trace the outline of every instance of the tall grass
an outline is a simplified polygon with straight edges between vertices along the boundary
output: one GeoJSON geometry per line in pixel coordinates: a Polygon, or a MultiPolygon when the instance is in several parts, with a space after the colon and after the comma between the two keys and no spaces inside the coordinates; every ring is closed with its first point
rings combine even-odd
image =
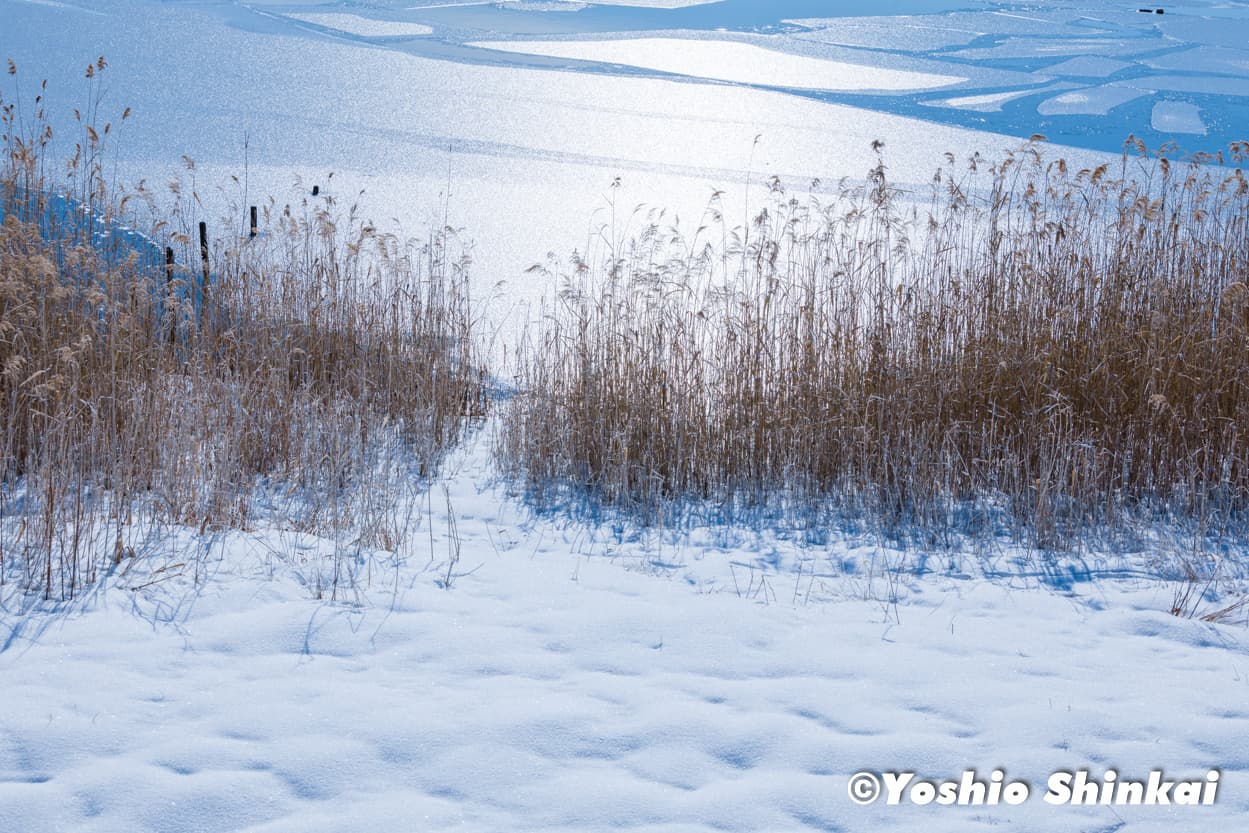
{"type": "Polygon", "coordinates": [[[652,212],[630,234],[607,228],[602,247],[559,269],[564,290],[521,349],[520,392],[506,407],[499,456],[540,502],[591,501],[656,519],[696,506],[713,512],[772,511],[806,522],[830,513],[870,519],[884,529],[966,533],[1010,530],[1041,546],[1065,546],[1088,528],[1163,516],[1215,532],[1242,529],[1249,495],[1249,187],[1240,168],[1249,145],[1234,145],[1228,158],[1179,163],[1147,156],[1141,143],[1129,139],[1120,165],[1076,170],[1030,143],[992,163],[977,156],[938,172],[926,193],[903,193],[889,182],[883,157],[862,184],[842,184],[835,198],[793,197],[774,179],[769,200],[744,229],[728,229],[714,199],[703,226],[687,237],[652,212]]]}
{"type": "MultiPolygon", "coordinates": [[[[133,525],[157,519],[197,527],[246,527],[256,521],[258,488],[285,494],[300,528],[353,533],[378,546],[391,546],[402,532],[386,524],[378,505],[399,467],[415,479],[429,474],[465,428],[465,417],[484,408],[483,375],[476,358],[464,268],[451,233],[439,230],[424,246],[385,235],[327,197],[265,208],[260,236],[218,240],[211,251],[211,281],[202,287],[198,241],[189,234],[191,205],[180,202],[153,232],[180,252],[173,277],[146,255],[146,244],[108,244],[142,191],[118,200],[102,170],[112,126],[98,127],[98,91],[92,88],[93,106],[78,111],[82,135],[63,177],[49,173],[51,130],[38,97],[23,110],[20,96],[3,101],[0,143],[0,562],[0,579],[52,598],[67,598],[132,552],[133,525]]],[[[102,60],[87,71],[93,82],[104,68],[102,60]]]]}

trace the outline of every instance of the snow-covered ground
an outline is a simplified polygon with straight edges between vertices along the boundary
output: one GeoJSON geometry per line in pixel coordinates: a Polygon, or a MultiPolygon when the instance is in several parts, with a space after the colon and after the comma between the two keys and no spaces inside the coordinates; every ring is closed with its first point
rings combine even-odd
{"type": "Polygon", "coordinates": [[[1244,623],[1213,625],[1169,615],[1173,585],[1108,565],[1059,584],[1026,575],[986,580],[983,567],[1009,561],[1009,552],[959,556],[955,571],[917,572],[919,557],[848,538],[804,548],[745,530],[633,535],[527,515],[493,476],[483,431],[450,464],[407,553],[350,555],[360,591],[314,602],[310,574],[333,558],[333,542],[268,529],[204,536],[175,533],[76,603],[0,615],[0,829],[16,831],[253,831],[590,830],[711,831],[1233,830],[1249,811],[1249,636],[1244,623]],[[1221,769],[1217,802],[1200,807],[1054,807],[1043,800],[1051,773],[1080,769],[1144,780],[1154,768],[1180,779],[1201,779],[1221,769]],[[1032,796],[1020,806],[858,806],[846,793],[853,772],[904,770],[930,780],[956,779],[968,769],[1029,783],[1032,796]]]}
{"type": "MultiPolygon", "coordinates": [[[[0,831],[817,830],[1234,830],[1249,810],[1249,634],[1244,612],[1220,625],[1171,616],[1179,542],[1148,541],[1113,558],[1079,552],[1054,562],[1007,548],[948,553],[892,550],[862,536],[804,545],[752,530],[645,531],[530,514],[492,470],[485,431],[458,455],[416,509],[420,524],[401,553],[353,553],[343,544],[268,527],[230,534],[169,529],[82,599],[53,606],[0,589],[0,831]],[[1181,780],[1220,770],[1216,803],[1200,807],[1053,807],[1042,799],[1051,772],[1112,769],[1133,780],[1160,769],[1181,780]],[[1033,787],[1022,806],[858,806],[846,792],[855,771],[911,771],[935,781],[998,768],[1033,787]],[[357,591],[315,600],[314,577],[336,562],[353,570],[357,591]]],[[[1103,160],[1129,134],[1212,152],[1249,125],[1249,3],[1191,0],[1160,15],[1105,0],[1011,3],[943,0],[506,3],[388,0],[367,5],[270,0],[165,4],[131,0],[0,0],[0,58],[14,58],[26,90],[46,76],[60,152],[73,151],[67,112],[89,98],[81,69],[99,53],[109,58],[103,109],[134,108],[111,148],[121,179],[191,177],[210,218],[259,193],[292,201],[312,183],[360,205],[365,214],[414,234],[447,218],[475,242],[473,276],[494,328],[525,318],[521,303],[553,290],[525,268],[591,241],[616,176],[618,203],[663,205],[692,223],[718,188],[729,216],[744,216],[752,191],[773,174],[796,190],[865,174],[882,139],[894,181],[924,184],[948,153],[994,152],[1040,132],[1077,164],[1103,160]]],[[[1197,603],[1200,614],[1237,599],[1231,583],[1197,603]]]]}

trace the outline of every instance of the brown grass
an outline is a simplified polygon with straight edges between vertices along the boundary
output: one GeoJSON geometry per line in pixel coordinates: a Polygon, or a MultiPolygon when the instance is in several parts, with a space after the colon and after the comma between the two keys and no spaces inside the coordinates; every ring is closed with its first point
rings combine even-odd
{"type": "Polygon", "coordinates": [[[713,200],[707,224],[688,238],[650,215],[626,244],[619,229],[605,229],[605,251],[577,258],[561,275],[565,290],[521,351],[520,392],[507,407],[499,455],[541,502],[590,500],[655,519],[694,505],[715,512],[764,509],[807,520],[833,513],[871,518],[884,528],[966,532],[1010,527],[1040,546],[1064,546],[1083,530],[1148,515],[1194,522],[1207,531],[1241,527],[1249,488],[1249,188],[1239,167],[1249,146],[1234,145],[1225,167],[1145,158],[1144,147],[1130,139],[1118,169],[1074,170],[1030,144],[992,164],[978,157],[937,173],[929,194],[902,194],[888,182],[883,159],[862,185],[845,184],[830,203],[787,195],[778,182],[748,229],[727,230],[713,200]]]}
{"type": "MultiPolygon", "coordinates": [[[[455,257],[453,235],[439,230],[425,246],[383,235],[327,197],[264,210],[261,237],[220,239],[213,245],[208,302],[197,308],[190,300],[199,279],[199,245],[183,227],[191,209],[182,202],[154,232],[169,239],[180,254],[172,285],[163,267],[146,265],[136,250],[101,245],[97,232],[114,228],[127,214],[127,200],[115,200],[100,167],[112,126],[98,127],[96,112],[80,113],[82,135],[63,181],[46,173],[50,134],[39,97],[25,112],[17,99],[4,102],[0,158],[0,576],[49,597],[68,598],[131,551],[129,529],[142,518],[206,527],[245,527],[255,521],[257,490],[263,483],[286,494],[302,529],[353,531],[376,546],[390,546],[401,532],[380,522],[376,508],[397,477],[427,477],[465,428],[465,417],[484,408],[483,375],[475,358],[463,262],[455,257]],[[67,190],[88,213],[67,216],[50,196],[54,188],[67,190]]],[[[93,83],[104,66],[102,59],[87,72],[93,83]]]]}

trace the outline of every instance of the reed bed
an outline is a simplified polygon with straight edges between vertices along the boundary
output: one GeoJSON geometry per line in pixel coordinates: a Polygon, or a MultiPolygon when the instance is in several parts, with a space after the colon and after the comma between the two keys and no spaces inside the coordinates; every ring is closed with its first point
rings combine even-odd
{"type": "Polygon", "coordinates": [[[1076,170],[1031,142],[997,160],[949,158],[928,188],[903,192],[889,182],[883,155],[863,183],[843,183],[833,197],[792,196],[774,179],[767,202],[746,228],[728,229],[714,197],[702,227],[686,235],[655,213],[636,216],[626,230],[605,227],[598,247],[548,269],[563,288],[519,350],[518,393],[506,406],[498,456],[538,503],[617,509],[654,523],[694,512],[722,518],[767,515],[810,526],[854,518],[889,532],[1018,534],[1040,547],[1065,547],[1092,529],[1165,518],[1214,535],[1242,531],[1249,490],[1249,189],[1240,167],[1249,145],[1234,145],[1226,156],[1178,162],[1152,154],[1131,138],[1118,165],[1076,170]]]}
{"type": "MultiPolygon", "coordinates": [[[[118,199],[101,170],[113,127],[89,106],[79,112],[81,135],[64,177],[49,174],[49,128],[40,96],[24,103],[18,95],[1,106],[0,224],[0,581],[49,598],[68,598],[134,552],[137,526],[162,522],[199,528],[248,528],[279,495],[285,522],[327,535],[350,531],[356,543],[390,548],[404,532],[390,510],[406,479],[427,478],[465,429],[466,417],[485,408],[483,373],[476,358],[464,266],[451,231],[438,229],[424,245],[383,234],[329,197],[265,207],[259,235],[217,239],[210,254],[211,279],[205,291],[193,225],[194,194],[186,193],[152,233],[179,252],[172,276],[143,247],[101,243],[150,195],[139,191],[118,199]]],[[[90,85],[104,68],[102,59],[87,72],[90,85]]]]}

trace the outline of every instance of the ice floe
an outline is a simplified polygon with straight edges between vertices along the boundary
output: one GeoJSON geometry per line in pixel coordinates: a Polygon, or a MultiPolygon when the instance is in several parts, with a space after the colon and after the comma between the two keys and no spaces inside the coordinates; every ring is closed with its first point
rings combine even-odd
{"type": "Polygon", "coordinates": [[[1203,135],[1207,132],[1206,127],[1201,117],[1199,107],[1191,103],[1174,101],[1158,101],[1152,109],[1151,124],[1154,130],[1165,133],[1179,133],[1203,135]]]}
{"type": "Polygon", "coordinates": [[[1038,105],[1037,110],[1042,115],[1104,115],[1114,108],[1147,94],[1146,90],[1123,86],[1105,85],[1066,92],[1045,100],[1038,105]]]}

